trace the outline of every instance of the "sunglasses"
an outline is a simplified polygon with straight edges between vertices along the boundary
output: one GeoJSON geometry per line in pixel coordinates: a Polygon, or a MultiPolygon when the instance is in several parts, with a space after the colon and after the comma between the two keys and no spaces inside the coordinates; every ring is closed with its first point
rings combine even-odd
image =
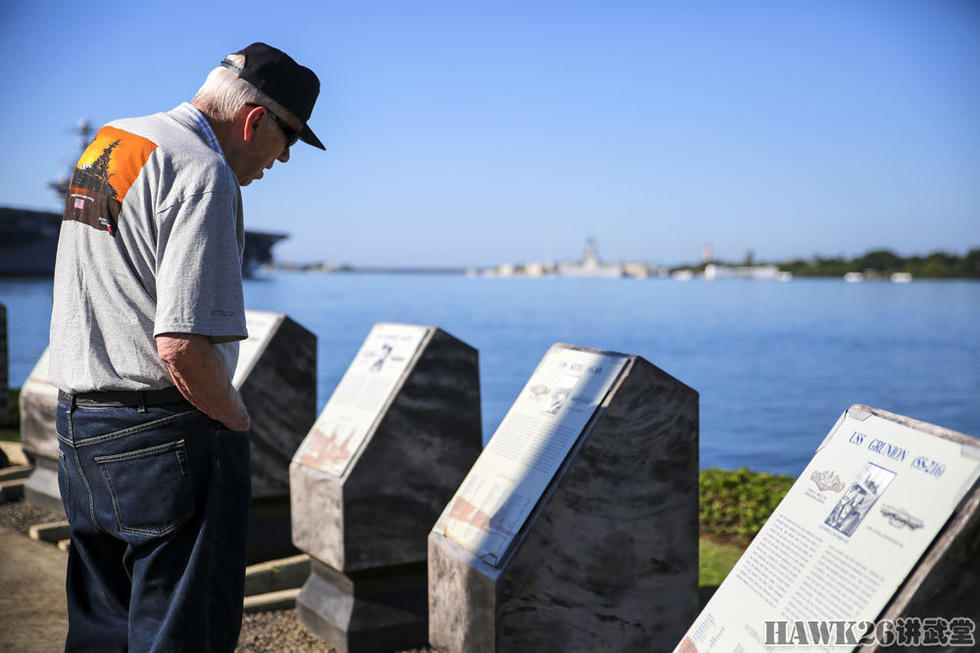
{"type": "Polygon", "coordinates": [[[300,130],[295,129],[273,111],[263,105],[249,103],[247,106],[251,106],[255,107],[262,106],[278,125],[286,138],[288,148],[293,146],[299,138],[301,134],[300,130]]]}

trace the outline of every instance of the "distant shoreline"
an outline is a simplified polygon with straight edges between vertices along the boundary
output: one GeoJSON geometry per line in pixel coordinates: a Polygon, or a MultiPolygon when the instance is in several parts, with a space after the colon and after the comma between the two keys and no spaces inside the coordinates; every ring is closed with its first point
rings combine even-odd
{"type": "MultiPolygon", "coordinates": [[[[875,250],[854,258],[813,256],[810,260],[794,259],[778,262],[758,262],[748,253],[742,262],[732,262],[710,259],[698,264],[660,266],[639,262],[610,263],[622,267],[626,276],[645,278],[664,278],[688,272],[692,275],[702,275],[709,266],[721,269],[748,271],[768,267],[796,278],[843,278],[847,275],[860,275],[863,280],[888,280],[894,275],[909,275],[910,279],[980,280],[980,248],[973,248],[962,256],[938,250],[925,256],[902,257],[888,250],[875,250]]],[[[536,262],[493,266],[384,265],[362,266],[345,263],[317,262],[303,264],[277,261],[269,267],[279,270],[330,273],[385,274],[403,274],[548,278],[560,275],[561,264],[536,262]]]]}

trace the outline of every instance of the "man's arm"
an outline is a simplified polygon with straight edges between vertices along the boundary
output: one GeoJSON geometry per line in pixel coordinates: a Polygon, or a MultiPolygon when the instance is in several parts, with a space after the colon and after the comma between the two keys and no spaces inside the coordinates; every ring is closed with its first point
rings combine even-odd
{"type": "Polygon", "coordinates": [[[177,388],[189,402],[213,419],[222,423],[231,430],[244,431],[250,427],[250,417],[240,395],[230,382],[220,355],[207,337],[199,334],[167,333],[156,336],[157,353],[168,369],[177,388]]]}

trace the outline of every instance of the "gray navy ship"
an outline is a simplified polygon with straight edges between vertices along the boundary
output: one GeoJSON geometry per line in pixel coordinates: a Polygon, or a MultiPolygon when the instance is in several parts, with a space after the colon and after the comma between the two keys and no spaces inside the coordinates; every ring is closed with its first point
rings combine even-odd
{"type": "MultiPolygon", "coordinates": [[[[59,212],[0,206],[0,277],[41,277],[53,275],[59,233],[63,215],[59,212]]],[[[256,231],[246,229],[243,262],[243,276],[250,276],[262,265],[273,261],[272,249],[275,244],[287,238],[288,234],[256,231]]],[[[79,135],[82,149],[91,141],[93,130],[89,122],[82,120],[74,130],[79,135]]],[[[66,175],[59,180],[46,184],[64,201],[71,178],[66,175]]]]}

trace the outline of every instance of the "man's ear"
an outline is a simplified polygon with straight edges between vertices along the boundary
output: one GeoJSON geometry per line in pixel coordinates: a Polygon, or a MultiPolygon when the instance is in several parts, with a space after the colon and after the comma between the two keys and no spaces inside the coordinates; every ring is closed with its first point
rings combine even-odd
{"type": "Polygon", "coordinates": [[[249,112],[245,114],[242,126],[242,140],[249,143],[255,136],[262,122],[265,118],[266,109],[261,106],[254,106],[249,112]]]}

